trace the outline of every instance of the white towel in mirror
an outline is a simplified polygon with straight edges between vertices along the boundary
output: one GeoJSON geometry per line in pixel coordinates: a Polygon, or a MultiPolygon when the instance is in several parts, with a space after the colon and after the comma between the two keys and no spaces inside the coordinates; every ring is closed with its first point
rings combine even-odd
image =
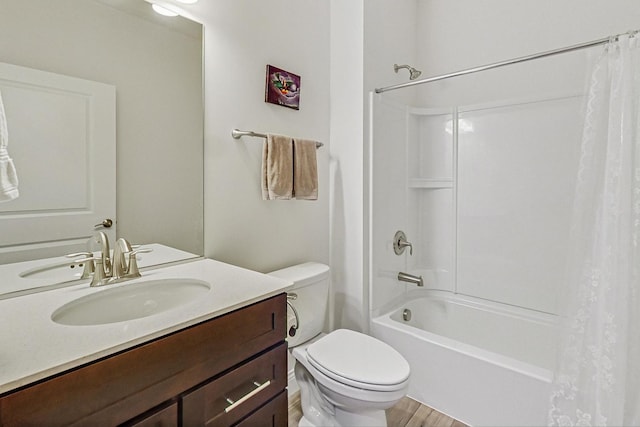
{"type": "Polygon", "coordinates": [[[0,202],[9,201],[15,199],[19,196],[17,175],[13,161],[9,156],[8,149],[8,131],[6,117],[1,95],[0,93],[0,202]]]}

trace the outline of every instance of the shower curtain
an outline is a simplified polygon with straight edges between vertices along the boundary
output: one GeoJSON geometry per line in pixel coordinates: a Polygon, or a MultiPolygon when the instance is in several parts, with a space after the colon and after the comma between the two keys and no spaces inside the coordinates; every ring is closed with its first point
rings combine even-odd
{"type": "Polygon", "coordinates": [[[552,387],[549,410],[549,426],[640,426],[640,248],[640,127],[639,114],[640,92],[640,36],[629,34],[610,41],[596,62],[591,77],[582,142],[573,218],[566,293],[561,308],[563,323],[559,358],[552,387]]]}

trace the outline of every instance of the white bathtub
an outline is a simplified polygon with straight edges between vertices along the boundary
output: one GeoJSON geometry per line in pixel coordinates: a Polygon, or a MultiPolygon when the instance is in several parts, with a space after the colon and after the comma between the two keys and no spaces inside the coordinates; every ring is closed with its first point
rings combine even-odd
{"type": "Polygon", "coordinates": [[[421,291],[421,296],[405,303],[390,312],[372,319],[371,330],[372,335],[386,342],[402,353],[411,365],[411,378],[409,396],[471,426],[546,426],[547,405],[555,354],[556,316],[489,302],[440,291],[421,291]],[[403,321],[403,312],[406,308],[411,311],[411,320],[403,321]]]}

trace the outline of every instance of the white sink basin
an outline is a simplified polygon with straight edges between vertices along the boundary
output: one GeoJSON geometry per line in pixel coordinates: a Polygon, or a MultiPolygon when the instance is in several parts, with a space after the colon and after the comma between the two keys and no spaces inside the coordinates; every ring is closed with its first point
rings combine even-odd
{"type": "Polygon", "coordinates": [[[53,312],[51,318],[54,322],[65,325],[99,325],[125,321],[151,316],[180,306],[188,303],[210,291],[210,286],[207,282],[191,279],[165,279],[159,280],[146,281],[130,284],[125,284],[116,288],[109,289],[79,298],[64,305],[53,312]]]}

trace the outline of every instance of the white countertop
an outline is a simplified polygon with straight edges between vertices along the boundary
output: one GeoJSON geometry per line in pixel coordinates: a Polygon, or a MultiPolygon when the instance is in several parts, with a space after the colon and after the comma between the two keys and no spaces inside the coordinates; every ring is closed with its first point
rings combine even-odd
{"type": "Polygon", "coordinates": [[[21,296],[0,301],[0,394],[159,337],[278,294],[286,290],[292,283],[284,280],[209,259],[202,259],[191,262],[144,272],[142,278],[91,289],[87,283],[21,296]],[[96,326],[68,326],[57,324],[51,320],[51,314],[59,307],[82,296],[142,281],[171,278],[189,278],[202,280],[211,284],[211,290],[200,298],[162,313],[134,320],[96,326]]]}

